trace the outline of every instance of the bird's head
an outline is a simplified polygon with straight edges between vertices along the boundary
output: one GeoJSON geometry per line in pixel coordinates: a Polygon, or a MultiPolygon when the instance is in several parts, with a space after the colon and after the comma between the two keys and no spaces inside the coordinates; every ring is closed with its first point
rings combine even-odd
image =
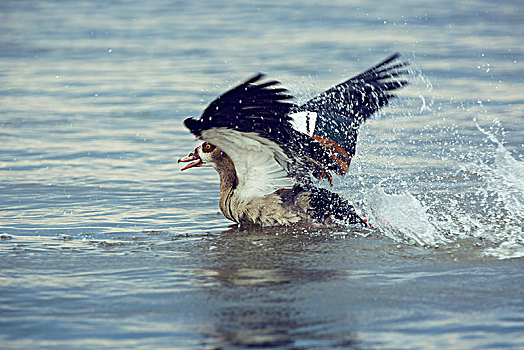
{"type": "Polygon", "coordinates": [[[178,162],[191,162],[180,170],[182,171],[193,167],[212,167],[216,168],[216,158],[223,153],[219,148],[207,142],[205,142],[199,146],[192,152],[186,156],[179,159],[178,162]]]}

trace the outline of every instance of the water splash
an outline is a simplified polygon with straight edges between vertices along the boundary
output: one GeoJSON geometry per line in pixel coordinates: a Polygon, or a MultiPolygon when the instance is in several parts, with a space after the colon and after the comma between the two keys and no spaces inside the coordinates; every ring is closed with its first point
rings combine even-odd
{"type": "MultiPolygon", "coordinates": [[[[373,129],[363,130],[364,142],[353,163],[353,171],[362,190],[358,201],[364,213],[382,234],[399,242],[435,247],[463,240],[475,239],[482,242],[482,249],[477,249],[478,254],[496,257],[502,259],[524,257],[524,162],[513,156],[504,144],[505,132],[499,120],[488,115],[487,110],[480,101],[445,101],[432,98],[413,98],[403,100],[418,105],[418,115],[414,115],[403,106],[392,112],[394,119],[380,118],[373,129]],[[482,127],[479,119],[485,124],[491,124],[488,128],[482,127]]],[[[432,84],[419,73],[414,76],[427,92],[432,91],[432,84]]],[[[416,88],[416,94],[422,95],[423,88],[416,88]]]]}
{"type": "Polygon", "coordinates": [[[503,204],[503,210],[507,211],[512,216],[521,221],[524,221],[524,163],[515,159],[511,154],[493,134],[485,130],[476,122],[477,128],[491,140],[497,147],[493,159],[494,159],[493,166],[489,168],[488,174],[486,180],[489,190],[496,194],[499,200],[497,202],[503,204]]]}
{"type": "Polygon", "coordinates": [[[364,201],[367,208],[369,208],[369,220],[381,230],[383,234],[395,240],[404,242],[415,243],[424,246],[434,246],[448,241],[439,231],[430,220],[425,207],[411,194],[405,191],[399,194],[388,194],[377,184],[371,191],[367,192],[364,201]]]}
{"type": "MultiPolygon", "coordinates": [[[[467,165],[461,164],[468,172],[460,170],[456,173],[447,175],[448,182],[451,178],[455,183],[447,185],[437,184],[442,187],[428,188],[415,194],[411,193],[402,182],[384,179],[369,190],[363,193],[362,202],[363,209],[371,222],[377,226],[382,234],[399,242],[435,247],[458,240],[472,238],[481,239],[489,244],[484,254],[502,259],[524,257],[523,207],[524,203],[524,164],[513,157],[501,143],[496,148],[490,153],[483,152],[482,157],[467,165]]],[[[440,174],[441,181],[447,174],[440,174]]],[[[416,181],[413,177],[407,181],[416,181]]]]}

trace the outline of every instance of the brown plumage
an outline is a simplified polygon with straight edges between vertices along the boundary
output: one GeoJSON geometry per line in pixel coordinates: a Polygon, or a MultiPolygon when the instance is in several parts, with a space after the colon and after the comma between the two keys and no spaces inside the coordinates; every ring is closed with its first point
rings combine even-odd
{"type": "Polygon", "coordinates": [[[356,213],[352,205],[344,198],[337,194],[321,188],[313,188],[309,189],[303,186],[296,185],[291,188],[284,188],[262,197],[245,197],[237,190],[239,181],[234,164],[230,157],[218,147],[205,142],[186,157],[181,158],[178,162],[192,162],[182,169],[183,170],[194,167],[212,167],[217,170],[220,180],[220,186],[219,207],[224,216],[230,220],[242,224],[247,223],[265,226],[286,225],[315,222],[325,224],[330,224],[338,222],[365,223],[356,213]]]}

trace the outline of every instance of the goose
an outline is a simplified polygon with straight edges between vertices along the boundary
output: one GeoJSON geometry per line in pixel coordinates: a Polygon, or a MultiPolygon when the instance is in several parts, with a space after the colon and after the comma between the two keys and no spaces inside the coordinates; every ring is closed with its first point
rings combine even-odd
{"type": "Polygon", "coordinates": [[[364,122],[392,99],[395,91],[409,83],[404,79],[409,73],[405,68],[409,63],[399,61],[400,53],[395,53],[371,68],[331,88],[301,105],[290,102],[293,96],[275,80],[266,80],[265,74],[259,73],[221,95],[209,104],[199,119],[187,118],[183,122],[196,139],[205,141],[192,152],[177,161],[189,163],[180,170],[201,167],[214,167],[218,173],[220,180],[219,208],[226,218],[241,225],[248,224],[271,226],[303,224],[334,225],[357,224],[367,226],[367,221],[360,217],[352,203],[344,196],[330,190],[320,183],[325,178],[332,186],[334,174],[342,176],[348,174],[351,160],[355,154],[358,130],[364,122]]]}

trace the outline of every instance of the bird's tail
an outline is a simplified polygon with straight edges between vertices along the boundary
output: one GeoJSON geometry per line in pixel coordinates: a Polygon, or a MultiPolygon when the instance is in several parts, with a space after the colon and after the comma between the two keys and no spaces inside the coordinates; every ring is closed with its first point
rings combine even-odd
{"type": "Polygon", "coordinates": [[[364,226],[368,226],[367,222],[357,214],[355,209],[348,199],[336,193],[323,188],[315,188],[311,190],[310,200],[311,214],[317,221],[324,222],[327,220],[332,220],[338,223],[349,224],[360,224],[364,226]]]}

